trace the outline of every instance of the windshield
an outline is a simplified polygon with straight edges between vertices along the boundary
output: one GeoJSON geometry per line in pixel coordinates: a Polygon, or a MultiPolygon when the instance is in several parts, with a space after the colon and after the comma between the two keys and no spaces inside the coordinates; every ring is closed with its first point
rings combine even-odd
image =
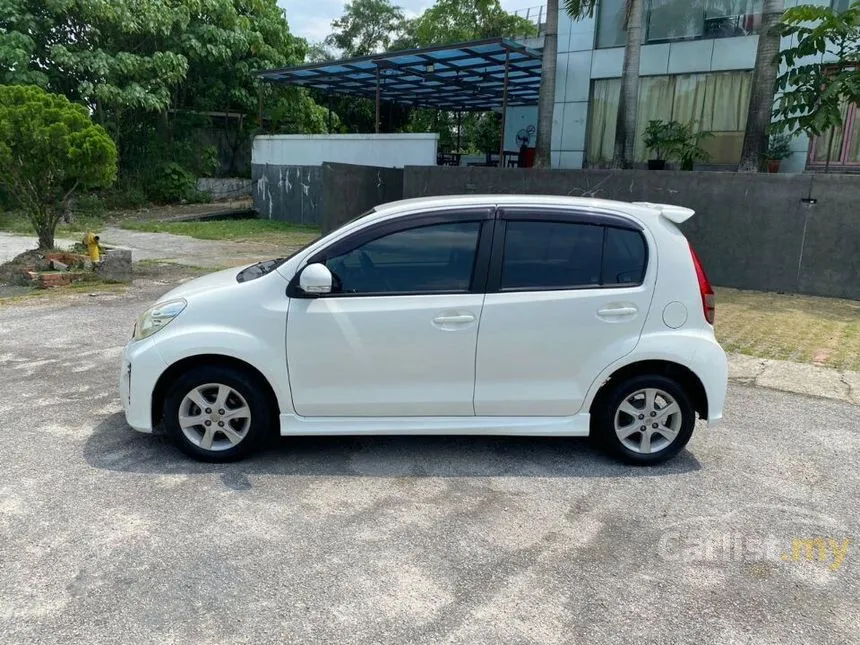
{"type": "MultiPolygon", "coordinates": [[[[241,283],[256,279],[272,272],[288,260],[317,242],[320,238],[316,238],[284,257],[259,262],[248,267],[241,271],[236,277],[237,282],[241,283]]],[[[333,233],[375,212],[375,208],[372,208],[351,219],[335,229],[333,233]]]]}
{"type": "Polygon", "coordinates": [[[239,273],[236,278],[237,282],[242,283],[261,277],[271,272],[285,262],[289,258],[279,258],[260,262],[246,268],[239,273]]]}

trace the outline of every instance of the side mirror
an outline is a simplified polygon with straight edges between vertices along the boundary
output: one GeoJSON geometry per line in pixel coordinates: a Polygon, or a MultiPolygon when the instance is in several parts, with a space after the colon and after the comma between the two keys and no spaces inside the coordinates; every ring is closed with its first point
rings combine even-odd
{"type": "Polygon", "coordinates": [[[316,296],[332,293],[333,277],[331,271],[324,264],[316,263],[305,267],[300,274],[299,279],[299,287],[300,291],[310,296],[316,296]]]}

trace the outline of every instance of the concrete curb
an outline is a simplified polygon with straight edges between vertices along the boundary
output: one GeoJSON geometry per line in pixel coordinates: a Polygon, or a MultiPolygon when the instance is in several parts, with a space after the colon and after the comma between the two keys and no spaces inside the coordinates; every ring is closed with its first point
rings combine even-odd
{"type": "Polygon", "coordinates": [[[729,381],[739,383],[794,393],[820,397],[860,405],[860,372],[844,371],[812,365],[760,358],[731,353],[728,357],[729,363],[729,381]]]}

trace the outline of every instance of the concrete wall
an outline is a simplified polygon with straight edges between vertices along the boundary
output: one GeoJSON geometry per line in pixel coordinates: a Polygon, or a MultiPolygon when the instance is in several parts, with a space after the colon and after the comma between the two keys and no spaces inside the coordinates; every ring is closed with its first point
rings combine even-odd
{"type": "Polygon", "coordinates": [[[325,162],[367,165],[382,167],[401,168],[407,165],[435,165],[439,134],[435,133],[409,133],[401,134],[285,135],[265,135],[255,137],[252,150],[252,165],[309,166],[320,166],[325,162]]]}
{"type": "Polygon", "coordinates": [[[214,200],[229,199],[244,199],[251,196],[252,188],[252,180],[240,178],[210,178],[199,178],[197,182],[197,190],[203,192],[208,193],[214,200]]]}
{"type": "Polygon", "coordinates": [[[346,164],[327,163],[319,166],[252,165],[253,187],[252,193],[254,208],[262,218],[321,227],[324,232],[330,231],[373,207],[383,203],[403,199],[403,169],[397,169],[346,164]]]}
{"type": "Polygon", "coordinates": [[[404,198],[434,195],[500,193],[551,194],[679,204],[695,209],[698,213],[683,228],[699,252],[712,280],[718,285],[749,289],[791,292],[860,299],[860,220],[857,216],[857,205],[860,201],[860,177],[845,175],[779,175],[695,172],[671,172],[578,170],[574,171],[471,168],[411,167],[404,169],[404,198]],[[806,202],[810,196],[817,202],[812,206],[806,202]]]}
{"type": "Polygon", "coordinates": [[[328,163],[322,166],[322,190],[321,221],[323,232],[329,232],[373,207],[383,203],[403,199],[403,170],[399,169],[328,163]]]}
{"type": "Polygon", "coordinates": [[[254,208],[262,218],[278,220],[298,224],[318,226],[322,224],[322,216],[320,208],[322,189],[322,168],[318,166],[254,165],[252,167],[252,195],[254,208]]]}

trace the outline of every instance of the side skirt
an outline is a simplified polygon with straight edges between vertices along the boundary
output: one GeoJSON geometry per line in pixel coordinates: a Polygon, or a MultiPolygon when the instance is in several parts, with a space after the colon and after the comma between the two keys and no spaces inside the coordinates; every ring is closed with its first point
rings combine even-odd
{"type": "Polygon", "coordinates": [[[280,414],[280,431],[282,436],[345,435],[498,435],[521,436],[559,436],[584,437],[589,435],[590,413],[581,413],[571,417],[360,417],[302,417],[290,414],[280,414]]]}

